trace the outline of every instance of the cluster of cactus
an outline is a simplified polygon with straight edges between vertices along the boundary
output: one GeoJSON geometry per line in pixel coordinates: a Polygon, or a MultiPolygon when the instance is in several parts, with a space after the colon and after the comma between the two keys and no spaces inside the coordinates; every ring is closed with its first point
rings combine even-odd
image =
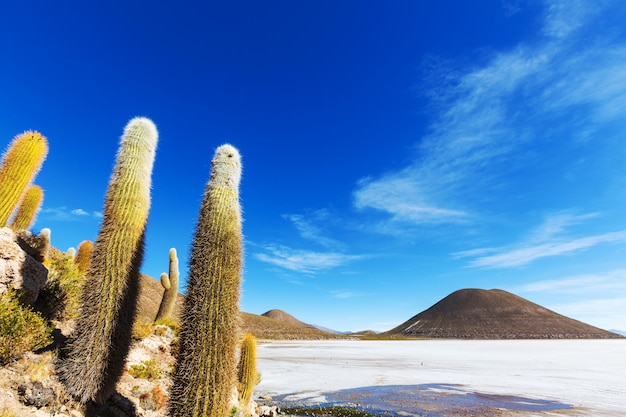
{"type": "Polygon", "coordinates": [[[82,403],[102,403],[114,392],[115,386],[123,372],[126,358],[130,348],[132,329],[136,311],[139,286],[139,269],[142,261],[145,230],[150,204],[151,176],[157,141],[157,130],[152,122],[144,117],[130,120],[124,131],[106,196],[102,225],[94,247],[81,296],[81,305],[75,333],[63,353],[59,367],[59,377],[69,393],[82,403]]]}
{"type": "Polygon", "coordinates": [[[161,302],[156,316],[155,321],[170,319],[175,306],[178,291],[179,273],[179,263],[176,249],[172,247],[169,251],[169,274],[163,272],[160,276],[160,280],[164,290],[161,302]]]}
{"type": "Polygon", "coordinates": [[[182,324],[179,339],[179,348],[169,403],[169,416],[174,417],[224,417],[229,414],[231,393],[236,386],[236,353],[240,319],[238,306],[243,258],[242,249],[241,211],[239,201],[239,185],[241,174],[241,162],[239,152],[230,145],[221,145],[216,151],[213,159],[210,177],[206,187],[192,244],[189,268],[187,295],[182,316],[182,324]]]}
{"type": "MultiPolygon", "coordinates": [[[[243,258],[239,185],[241,174],[241,160],[238,150],[230,145],[223,145],[216,149],[199,214],[190,257],[187,296],[183,310],[178,353],[169,403],[169,415],[173,417],[223,417],[229,414],[233,389],[238,388],[240,404],[245,407],[250,403],[252,390],[258,378],[256,367],[256,340],[248,334],[239,347],[239,365],[237,359],[239,328],[239,298],[243,258]]],[[[63,349],[57,367],[58,375],[68,393],[81,403],[102,404],[109,398],[121,376],[130,347],[139,291],[139,271],[143,258],[145,231],[150,205],[151,177],[158,135],[154,124],[147,118],[135,118],[125,127],[106,195],[103,219],[95,244],[89,241],[82,242],[74,259],[75,267],[85,275],[75,333],[63,349]]],[[[29,229],[44,197],[41,188],[30,184],[48,153],[47,140],[38,132],[27,132],[16,137],[3,157],[0,173],[0,227],[5,226],[16,211],[11,227],[17,230],[29,229]]],[[[165,290],[156,320],[171,317],[178,291],[178,260],[176,251],[173,247],[169,252],[170,268],[161,278],[165,290]]],[[[44,229],[37,238],[42,260],[50,244],[50,233],[44,229]]]]}
{"type": "MultiPolygon", "coordinates": [[[[28,131],[20,135],[16,136],[9,146],[2,159],[0,167],[0,227],[6,226],[12,214],[23,199],[28,186],[39,171],[48,153],[48,144],[46,138],[37,132],[28,131]]],[[[39,198],[39,203],[35,202],[24,203],[31,206],[23,208],[26,214],[22,213],[17,221],[30,225],[41,201],[39,198]],[[35,207],[31,207],[34,203],[35,207]]]]}

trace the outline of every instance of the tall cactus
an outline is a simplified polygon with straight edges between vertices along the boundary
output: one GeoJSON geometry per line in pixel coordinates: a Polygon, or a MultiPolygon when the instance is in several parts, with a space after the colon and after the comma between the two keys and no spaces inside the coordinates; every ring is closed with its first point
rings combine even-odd
{"type": "Polygon", "coordinates": [[[87,272],[90,266],[91,262],[91,258],[93,251],[93,242],[89,240],[85,240],[80,243],[78,247],[78,250],[74,259],[74,261],[80,274],[83,275],[87,272]]]}
{"type": "Polygon", "coordinates": [[[239,310],[238,306],[242,266],[242,246],[241,213],[238,190],[241,174],[241,164],[239,152],[230,145],[222,145],[216,151],[212,163],[211,174],[205,190],[191,252],[187,296],[183,313],[178,357],[171,391],[169,413],[170,417],[228,417],[231,394],[236,387],[236,352],[239,327],[239,310]]]}
{"type": "Polygon", "coordinates": [[[179,263],[176,249],[172,247],[169,251],[169,274],[161,274],[161,282],[164,288],[164,292],[162,298],[156,317],[155,321],[162,319],[170,319],[175,306],[178,291],[179,271],[179,263]],[[168,279],[166,282],[164,278],[168,279]]]}
{"type": "Polygon", "coordinates": [[[102,403],[114,392],[116,384],[122,374],[131,342],[132,328],[136,311],[139,286],[139,271],[142,260],[145,230],[150,204],[151,174],[157,145],[157,130],[151,120],[144,118],[134,118],[126,125],[120,144],[105,200],[104,214],[100,232],[95,243],[90,265],[81,294],[81,306],[74,336],[63,355],[59,368],[59,376],[69,393],[82,403],[102,403]]]}
{"type": "Polygon", "coordinates": [[[245,409],[249,407],[252,396],[253,388],[257,383],[258,375],[256,367],[256,339],[252,334],[248,333],[241,343],[240,354],[238,368],[238,387],[239,399],[241,406],[245,409]]]}
{"type": "Polygon", "coordinates": [[[43,190],[40,186],[32,185],[27,188],[16,213],[10,225],[13,230],[26,230],[30,228],[34,222],[35,217],[41,206],[43,199],[43,190]]]}
{"type": "Polygon", "coordinates": [[[0,227],[6,226],[9,219],[21,200],[25,189],[39,171],[48,151],[48,144],[46,138],[37,132],[28,131],[20,135],[16,136],[9,146],[3,157],[0,167],[0,227]]]}

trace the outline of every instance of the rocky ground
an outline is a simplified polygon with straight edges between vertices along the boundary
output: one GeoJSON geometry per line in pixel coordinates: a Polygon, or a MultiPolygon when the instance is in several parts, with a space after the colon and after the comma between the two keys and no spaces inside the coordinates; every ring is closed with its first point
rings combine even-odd
{"type": "MultiPolygon", "coordinates": [[[[129,354],[125,371],[117,387],[117,392],[105,405],[98,408],[86,408],[75,402],[64,391],[55,374],[54,361],[55,355],[54,351],[30,352],[18,359],[0,368],[0,416],[31,417],[161,417],[167,415],[167,402],[171,373],[174,362],[172,352],[174,337],[172,330],[166,326],[155,326],[152,334],[134,343],[129,354]]],[[[258,407],[258,413],[272,415],[272,409],[258,407]]],[[[62,327],[67,331],[67,325],[58,323],[62,327]]]]}

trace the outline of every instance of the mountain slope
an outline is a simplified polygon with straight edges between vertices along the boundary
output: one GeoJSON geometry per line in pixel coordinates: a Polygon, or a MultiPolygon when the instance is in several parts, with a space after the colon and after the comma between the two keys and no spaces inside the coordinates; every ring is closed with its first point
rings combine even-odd
{"type": "Polygon", "coordinates": [[[405,337],[484,339],[549,339],[562,338],[567,339],[590,338],[617,338],[621,336],[561,315],[513,294],[502,290],[461,289],[447,296],[434,305],[393,329],[384,333],[390,336],[397,335],[405,337]]]}
{"type": "MultiPolygon", "coordinates": [[[[302,322],[287,313],[280,310],[271,310],[263,316],[242,312],[241,330],[244,334],[249,332],[259,339],[282,339],[286,340],[307,339],[326,339],[341,338],[342,336],[323,331],[302,322]]],[[[137,315],[139,320],[146,322],[152,322],[156,315],[164,291],[159,281],[142,274],[140,283],[141,289],[137,315]]],[[[178,321],[182,312],[185,296],[179,293],[172,317],[178,321]]]]}
{"type": "Polygon", "coordinates": [[[302,325],[311,327],[315,327],[305,323],[297,319],[293,316],[289,314],[282,310],[276,309],[272,309],[260,315],[287,323],[298,325],[302,325]]]}

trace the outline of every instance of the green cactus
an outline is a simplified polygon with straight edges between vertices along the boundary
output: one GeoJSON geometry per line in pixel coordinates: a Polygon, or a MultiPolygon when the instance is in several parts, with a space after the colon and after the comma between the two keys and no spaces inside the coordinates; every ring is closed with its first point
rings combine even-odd
{"type": "Polygon", "coordinates": [[[239,310],[238,305],[241,279],[242,255],[241,211],[239,203],[239,185],[241,173],[240,153],[230,145],[222,145],[216,151],[212,163],[211,175],[206,187],[191,250],[188,285],[179,338],[179,351],[170,396],[169,416],[174,417],[225,417],[229,415],[231,393],[236,389],[236,354],[239,329],[239,310]]]}
{"type": "Polygon", "coordinates": [[[104,214],[100,232],[97,237],[81,295],[81,305],[75,333],[62,355],[58,373],[68,392],[82,403],[101,404],[114,392],[116,384],[123,373],[126,357],[130,349],[132,330],[136,311],[139,286],[139,271],[142,261],[145,230],[150,204],[151,174],[157,145],[157,130],[151,120],[144,118],[135,118],[130,121],[125,128],[120,144],[105,200],[104,214]]]}
{"type": "Polygon", "coordinates": [[[40,186],[32,185],[27,188],[16,213],[10,225],[13,230],[26,230],[30,228],[34,222],[35,217],[41,206],[43,199],[43,190],[40,186]]]}
{"type": "Polygon", "coordinates": [[[90,266],[91,262],[91,258],[93,251],[93,242],[89,240],[85,240],[80,243],[75,258],[74,256],[74,261],[80,274],[83,275],[87,272],[90,266]]]}
{"type": "Polygon", "coordinates": [[[39,171],[48,151],[48,144],[46,138],[37,132],[28,131],[20,135],[16,136],[9,146],[7,151],[4,155],[0,167],[0,227],[6,226],[11,215],[15,210],[19,203],[28,185],[39,171]]]}
{"type": "Polygon", "coordinates": [[[238,391],[240,404],[244,410],[249,406],[252,397],[253,387],[257,384],[258,374],[256,367],[256,339],[252,334],[248,333],[244,338],[241,344],[238,368],[238,391]]]}
{"type": "Polygon", "coordinates": [[[169,274],[161,273],[161,282],[165,290],[157,313],[155,321],[162,319],[170,319],[175,306],[178,290],[179,272],[177,252],[175,248],[171,248],[169,251],[169,274]]]}

